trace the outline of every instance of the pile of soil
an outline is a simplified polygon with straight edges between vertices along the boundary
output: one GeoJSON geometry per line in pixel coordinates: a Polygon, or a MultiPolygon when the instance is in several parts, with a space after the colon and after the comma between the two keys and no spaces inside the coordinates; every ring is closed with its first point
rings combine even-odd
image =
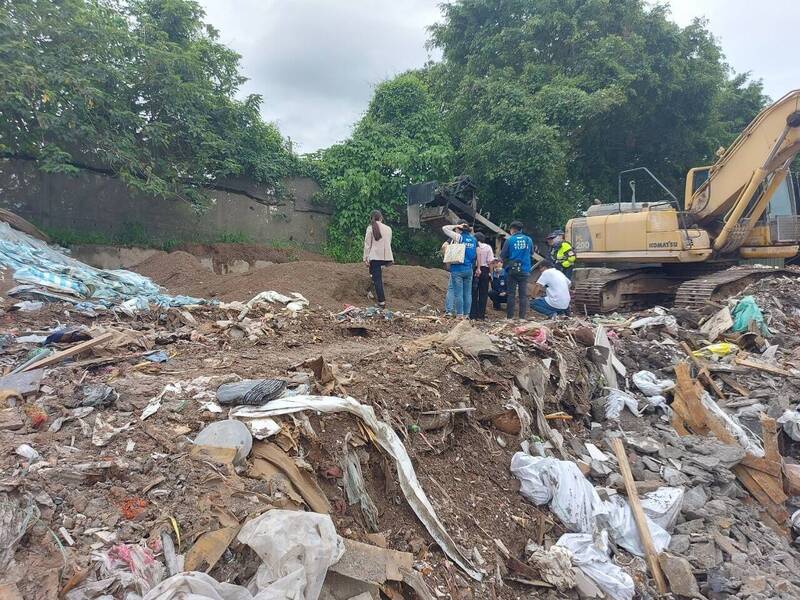
{"type": "Polygon", "coordinates": [[[299,248],[276,248],[255,244],[222,243],[208,244],[181,244],[177,249],[201,258],[212,258],[215,272],[222,273],[226,271],[225,267],[237,261],[244,261],[253,266],[258,262],[283,263],[299,261],[331,262],[330,258],[320,254],[299,248]]]}
{"type": "MultiPolygon", "coordinates": [[[[230,301],[246,301],[261,291],[273,290],[286,294],[297,292],[303,295],[314,305],[333,310],[341,310],[345,304],[364,305],[370,302],[367,295],[372,283],[367,269],[362,263],[340,264],[331,262],[301,261],[268,265],[246,274],[216,275],[205,268],[195,256],[181,251],[164,255],[152,256],[135,267],[136,271],[152,279],[172,293],[230,301]]],[[[394,266],[384,269],[384,279],[388,305],[396,309],[418,308],[423,305],[437,306],[442,305],[447,286],[448,276],[447,271],[414,266],[394,266]]]]}

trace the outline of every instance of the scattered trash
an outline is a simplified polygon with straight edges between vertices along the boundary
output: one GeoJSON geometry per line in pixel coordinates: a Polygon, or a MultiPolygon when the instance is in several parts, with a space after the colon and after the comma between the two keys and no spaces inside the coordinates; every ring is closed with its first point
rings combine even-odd
{"type": "Polygon", "coordinates": [[[103,383],[85,384],[81,389],[83,397],[80,406],[99,408],[102,407],[108,407],[112,405],[119,399],[119,395],[113,387],[103,383]]]}
{"type": "Polygon", "coordinates": [[[162,350],[149,353],[144,355],[144,359],[150,362],[157,363],[164,363],[168,361],[169,357],[165,351],[162,350]]]}
{"type": "Polygon", "coordinates": [[[737,303],[732,313],[733,319],[732,330],[739,333],[750,331],[755,331],[766,336],[770,335],[769,329],[766,325],[763,314],[752,294],[741,298],[737,303]]]}
{"type": "Polygon", "coordinates": [[[800,442],[800,413],[795,409],[786,409],[782,416],[777,419],[777,423],[781,425],[784,431],[792,440],[800,442]]]}
{"type": "Polygon", "coordinates": [[[40,311],[44,307],[44,303],[40,301],[22,301],[17,303],[12,306],[21,312],[31,313],[40,311]]]}
{"type": "Polygon", "coordinates": [[[693,352],[693,356],[698,357],[709,357],[714,356],[723,357],[738,351],[738,346],[732,343],[726,342],[721,342],[719,343],[711,344],[693,352]]]}
{"type": "Polygon", "coordinates": [[[607,420],[618,421],[623,410],[626,406],[632,414],[636,416],[640,415],[638,408],[638,400],[628,393],[618,389],[611,389],[605,401],[605,414],[607,420]]]}
{"type": "Polygon", "coordinates": [[[604,530],[596,536],[586,533],[577,533],[563,534],[555,544],[571,550],[573,563],[603,591],[613,600],[632,600],[635,592],[633,579],[623,570],[611,561],[607,534],[604,530]]]}
{"type": "Polygon", "coordinates": [[[15,450],[16,454],[24,458],[31,464],[38,462],[41,458],[40,454],[32,447],[27,444],[21,444],[15,450]]]}
{"type": "Polygon", "coordinates": [[[713,343],[723,333],[729,330],[734,324],[730,309],[726,306],[719,311],[704,322],[699,331],[705,336],[708,341],[713,343]]]}
{"type": "Polygon", "coordinates": [[[639,371],[632,376],[632,380],[634,384],[646,397],[658,396],[662,396],[667,392],[672,390],[675,386],[675,382],[668,379],[659,380],[651,371],[639,371]]]}
{"type": "Polygon", "coordinates": [[[287,387],[287,381],[276,379],[264,379],[256,380],[249,379],[238,382],[222,384],[216,391],[216,398],[221,406],[234,405],[260,406],[282,395],[287,387]]]}
{"type": "Polygon", "coordinates": [[[235,463],[242,463],[249,455],[253,447],[252,436],[248,428],[243,422],[233,419],[212,422],[201,430],[197,435],[194,441],[194,445],[216,448],[229,448],[236,450],[235,463]]]}

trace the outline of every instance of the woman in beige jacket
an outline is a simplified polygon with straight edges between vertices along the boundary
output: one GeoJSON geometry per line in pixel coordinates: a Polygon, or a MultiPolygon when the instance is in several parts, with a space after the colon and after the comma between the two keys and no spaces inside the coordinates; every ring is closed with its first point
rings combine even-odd
{"type": "Polygon", "coordinates": [[[382,267],[393,264],[393,255],[391,247],[392,229],[382,222],[383,218],[381,211],[375,210],[371,214],[371,221],[366,230],[364,243],[363,260],[368,266],[375,290],[378,306],[385,307],[385,296],[382,275],[382,267]]]}

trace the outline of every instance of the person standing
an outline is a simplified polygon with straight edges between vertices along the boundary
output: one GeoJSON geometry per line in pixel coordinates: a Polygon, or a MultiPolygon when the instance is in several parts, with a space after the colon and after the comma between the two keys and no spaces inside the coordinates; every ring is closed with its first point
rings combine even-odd
{"type": "Polygon", "coordinates": [[[475,267],[477,248],[477,241],[473,235],[467,222],[456,225],[447,225],[442,228],[444,233],[455,243],[465,244],[464,262],[450,264],[450,280],[449,287],[452,287],[453,299],[453,307],[457,317],[464,318],[469,315],[472,301],[472,285],[473,271],[475,267]]]}
{"type": "Polygon", "coordinates": [[[382,273],[383,267],[393,264],[393,255],[391,246],[392,228],[383,223],[382,213],[377,209],[371,212],[370,223],[367,227],[365,235],[363,255],[363,259],[369,270],[373,283],[377,300],[377,305],[383,309],[386,305],[382,273]]]}
{"type": "MultiPolygon", "coordinates": [[[[454,303],[454,290],[449,280],[445,300],[445,316],[455,316],[454,303]]],[[[449,238],[441,245],[441,254],[443,258],[447,250],[447,246],[453,242],[449,238]]],[[[450,265],[445,264],[445,268],[449,273],[450,269],[450,265]]]]}
{"type": "Polygon", "coordinates": [[[550,260],[555,267],[559,270],[571,281],[577,256],[571,244],[564,239],[564,232],[560,230],[555,230],[547,236],[546,240],[550,249],[550,260]]]}
{"type": "Polygon", "coordinates": [[[531,238],[523,232],[523,224],[517,220],[510,224],[509,228],[511,235],[505,242],[501,251],[501,257],[504,261],[507,274],[507,310],[506,314],[508,319],[514,319],[516,297],[519,293],[519,319],[525,319],[528,304],[527,289],[528,281],[531,270],[534,247],[531,238]]]}
{"type": "Polygon", "coordinates": [[[544,265],[537,265],[536,272],[540,273],[533,292],[537,297],[531,300],[531,308],[535,311],[548,317],[568,312],[571,299],[570,294],[570,280],[559,269],[551,267],[544,268],[544,265]],[[543,292],[545,296],[538,296],[543,292]]]}
{"type": "Polygon", "coordinates": [[[494,261],[494,254],[491,246],[486,243],[486,238],[483,233],[479,232],[473,235],[477,239],[476,260],[476,269],[474,275],[477,282],[477,297],[473,297],[472,307],[470,313],[470,318],[475,319],[485,320],[486,316],[486,308],[488,300],[488,295],[491,277],[491,266],[494,261]]]}

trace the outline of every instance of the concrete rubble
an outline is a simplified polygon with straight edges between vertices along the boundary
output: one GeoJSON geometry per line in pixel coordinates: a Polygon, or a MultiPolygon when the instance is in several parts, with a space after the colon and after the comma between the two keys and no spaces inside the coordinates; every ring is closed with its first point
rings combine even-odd
{"type": "Polygon", "coordinates": [[[348,307],[333,312],[283,290],[240,298],[239,302],[150,303],[129,312],[33,293],[45,303],[35,311],[15,310],[20,297],[5,297],[0,307],[0,425],[3,463],[0,479],[0,598],[178,598],[189,588],[200,597],[341,599],[398,598],[656,598],[660,575],[674,598],[788,599],[800,598],[800,562],[791,517],[800,507],[800,450],[790,416],[800,398],[800,279],[784,275],[752,284],[735,297],[718,300],[702,312],[660,307],[629,314],[562,317],[523,324],[494,320],[473,324],[448,320],[429,307],[398,312],[348,307]],[[579,513],[555,466],[536,481],[513,476],[512,457],[530,464],[568,465],[569,485],[579,486],[589,503],[579,513]],[[765,320],[740,333],[731,330],[739,298],[752,295],[765,320]],[[656,575],[635,515],[638,506],[660,551],[656,575]],[[53,331],[69,327],[85,335],[46,344],[53,331]],[[621,402],[608,417],[609,395],[621,402]],[[614,452],[616,438],[623,440],[624,457],[614,452]]]}

